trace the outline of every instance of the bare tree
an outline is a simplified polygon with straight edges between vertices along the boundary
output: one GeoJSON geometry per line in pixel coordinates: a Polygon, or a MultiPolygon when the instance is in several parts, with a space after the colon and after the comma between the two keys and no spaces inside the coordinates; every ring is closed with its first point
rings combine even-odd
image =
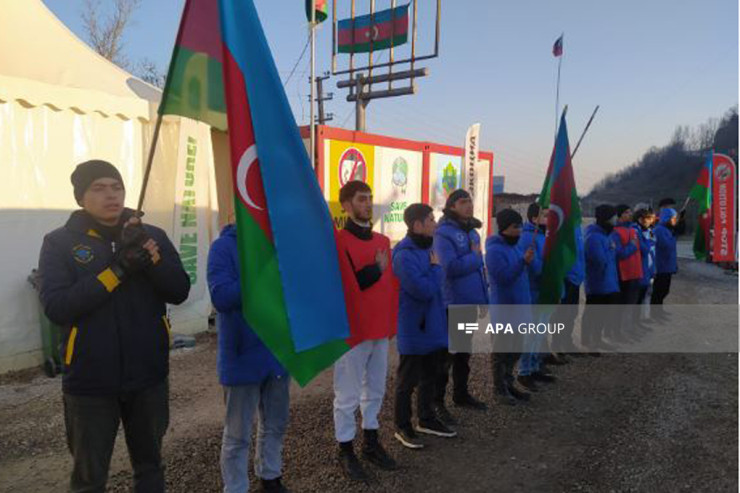
{"type": "Polygon", "coordinates": [[[136,75],[146,82],[160,89],[164,87],[166,80],[166,74],[162,72],[157,64],[149,58],[144,58],[137,64],[136,71],[136,75]]]}
{"type": "Polygon", "coordinates": [[[128,66],[128,60],[123,53],[123,39],[126,28],[130,25],[133,14],[140,4],[142,0],[114,0],[113,12],[107,19],[103,19],[100,9],[100,0],[85,0],[85,5],[82,15],[83,23],[88,35],[89,41],[94,50],[107,59],[124,68],[128,66]]]}

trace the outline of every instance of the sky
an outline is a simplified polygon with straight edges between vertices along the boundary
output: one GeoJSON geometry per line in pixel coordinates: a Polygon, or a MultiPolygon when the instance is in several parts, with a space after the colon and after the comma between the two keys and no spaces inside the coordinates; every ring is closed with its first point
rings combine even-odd
{"type": "MultiPolygon", "coordinates": [[[[667,144],[677,125],[695,126],[722,115],[738,102],[738,0],[623,0],[616,2],[587,0],[535,1],[443,0],[439,57],[417,65],[429,68],[429,76],[417,80],[417,94],[370,102],[367,111],[367,131],[376,134],[462,146],[468,125],[481,122],[481,149],[494,151],[494,173],[506,176],[506,192],[539,192],[551,153],[556,119],[555,107],[558,61],[550,51],[559,34],[564,33],[564,53],[561,70],[560,103],[568,105],[567,123],[573,148],[596,104],[601,107],[573,162],[579,194],[587,193],[601,177],[634,163],[648,148],[667,144]]],[[[254,0],[281,76],[285,82],[294,65],[297,69],[285,88],[298,123],[309,123],[309,50],[300,58],[308,38],[303,0],[254,0]]],[[[143,0],[125,37],[125,54],[133,62],[146,58],[167,70],[184,0],[143,0]]],[[[334,114],[333,126],[354,127],[354,105],[346,101],[346,89],[336,89],[337,76],[324,83],[335,98],[327,103],[327,111],[334,114]]],[[[43,0],[46,5],[77,35],[86,39],[80,18],[84,0],[43,0]]],[[[434,29],[434,1],[420,0],[418,55],[431,52],[434,29]]],[[[331,24],[326,21],[317,32],[317,75],[331,69],[331,24]]],[[[369,11],[369,0],[357,0],[357,14],[369,11]]],[[[388,8],[391,0],[376,0],[376,9],[388,8]]],[[[350,0],[338,0],[341,18],[350,0]]],[[[346,54],[338,59],[339,66],[347,64],[346,54]]],[[[375,60],[386,61],[388,53],[381,53],[375,60]]],[[[113,0],[100,0],[104,8],[113,0]]]]}

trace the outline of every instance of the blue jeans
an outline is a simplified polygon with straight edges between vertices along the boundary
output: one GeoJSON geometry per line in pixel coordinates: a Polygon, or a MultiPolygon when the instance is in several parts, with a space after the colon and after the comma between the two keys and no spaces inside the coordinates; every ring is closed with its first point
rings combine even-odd
{"type": "Polygon", "coordinates": [[[289,397],[290,377],[270,377],[258,384],[239,386],[224,386],[226,414],[220,461],[225,493],[246,492],[249,488],[248,470],[249,454],[254,416],[258,413],[258,425],[254,464],[256,476],[261,479],[271,480],[281,476],[283,442],[289,415],[289,397]]]}

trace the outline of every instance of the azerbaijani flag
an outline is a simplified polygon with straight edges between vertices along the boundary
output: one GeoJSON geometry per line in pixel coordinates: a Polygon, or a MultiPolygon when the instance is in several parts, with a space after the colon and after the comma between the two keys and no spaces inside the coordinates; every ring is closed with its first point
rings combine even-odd
{"type": "Polygon", "coordinates": [[[311,6],[313,1],[314,5],[315,13],[315,20],[317,24],[322,22],[326,19],[328,15],[327,10],[327,0],[310,0],[306,0],[305,4],[306,14],[308,22],[311,22],[311,6]]]}
{"type": "Polygon", "coordinates": [[[338,26],[338,53],[358,53],[382,50],[401,45],[408,41],[408,14],[409,4],[406,5],[369,14],[339,21],[338,26]]]}
{"type": "Polygon", "coordinates": [[[185,5],[159,110],[162,115],[168,114],[179,115],[204,122],[215,128],[223,131],[227,130],[227,122],[222,73],[223,54],[220,33],[220,23],[217,0],[187,0],[185,5]]]}
{"type": "MultiPolygon", "coordinates": [[[[235,191],[235,207],[244,317],[260,339],[300,385],[304,385],[349,349],[347,340],[355,320],[347,305],[355,302],[359,289],[347,259],[337,253],[336,235],[329,211],[313,172],[252,0],[187,0],[170,74],[184,72],[178,64],[190,62],[180,45],[180,40],[187,38],[189,52],[207,55],[222,68],[220,92],[223,96],[225,114],[224,129],[228,129],[235,191]]],[[[178,114],[211,123],[212,112],[189,113],[170,110],[182,108],[169,100],[171,93],[166,95],[159,112],[178,114]]],[[[200,93],[185,91],[195,101],[200,93]]],[[[200,79],[194,76],[191,81],[196,88],[200,79]]]]}
{"type": "Polygon", "coordinates": [[[695,235],[693,249],[696,259],[702,260],[707,258],[709,250],[709,230],[711,222],[710,216],[712,195],[711,190],[712,165],[713,161],[713,152],[710,151],[706,161],[699,174],[697,181],[690,191],[689,196],[697,202],[698,223],[695,235]]]}
{"type": "Polygon", "coordinates": [[[557,137],[544,184],[538,200],[540,207],[549,209],[547,220],[547,228],[543,256],[543,267],[540,285],[540,304],[558,304],[562,297],[565,279],[576,260],[576,229],[581,227],[581,211],[575,184],[565,116],[565,111],[561,119],[557,137]]]}
{"type": "Polygon", "coordinates": [[[563,35],[561,35],[555,42],[553,46],[552,51],[554,57],[561,57],[563,53],[563,35]]]}

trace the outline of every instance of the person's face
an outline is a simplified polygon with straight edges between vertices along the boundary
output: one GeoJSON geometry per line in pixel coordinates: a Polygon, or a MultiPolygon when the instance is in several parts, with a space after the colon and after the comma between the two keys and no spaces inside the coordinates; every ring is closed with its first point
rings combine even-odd
{"type": "MultiPolygon", "coordinates": [[[[548,221],[549,209],[543,209],[539,215],[539,222],[538,224],[542,226],[546,226],[548,221]]],[[[535,217],[535,220],[537,220],[537,217],[535,217]]]]}
{"type": "Polygon", "coordinates": [[[433,212],[429,212],[431,213],[422,221],[416,221],[413,226],[412,231],[416,234],[422,235],[428,237],[433,237],[436,229],[437,225],[433,212]]]}
{"type": "Polygon", "coordinates": [[[648,227],[651,227],[655,225],[657,221],[657,215],[655,214],[651,214],[647,216],[648,227]]]}
{"type": "Polygon", "coordinates": [[[503,231],[501,233],[502,235],[513,238],[520,238],[522,231],[522,224],[512,224],[503,231]]]}
{"type": "Polygon", "coordinates": [[[451,210],[464,219],[469,219],[473,217],[474,211],[473,202],[471,198],[466,197],[459,199],[455,202],[451,208],[451,210]]]}
{"type": "Polygon", "coordinates": [[[125,190],[121,182],[112,178],[101,178],[94,181],[85,192],[80,202],[82,208],[97,221],[103,224],[112,225],[117,224],[123,211],[123,207],[125,199],[125,190]]]}
{"type": "Polygon", "coordinates": [[[351,200],[341,204],[346,213],[354,220],[361,222],[367,222],[372,219],[373,201],[373,196],[371,192],[357,192],[351,200]]]}
{"type": "Polygon", "coordinates": [[[674,216],[669,220],[669,224],[672,226],[676,226],[678,222],[678,216],[674,216]]]}
{"type": "Polygon", "coordinates": [[[630,222],[632,219],[632,213],[631,209],[628,209],[623,212],[619,218],[619,222],[630,222]]]}

